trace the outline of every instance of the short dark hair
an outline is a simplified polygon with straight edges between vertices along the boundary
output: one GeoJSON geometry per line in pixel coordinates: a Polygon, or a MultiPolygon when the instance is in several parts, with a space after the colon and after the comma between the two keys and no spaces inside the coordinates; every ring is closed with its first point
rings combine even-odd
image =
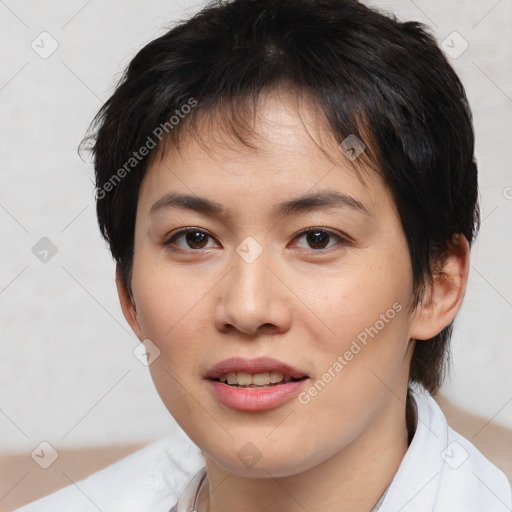
{"type": "MultiPolygon", "coordinates": [[[[197,133],[198,122],[207,118],[223,122],[228,131],[249,146],[250,123],[260,94],[281,85],[299,94],[306,93],[323,114],[334,136],[340,142],[352,134],[365,143],[364,161],[383,177],[393,196],[407,240],[413,271],[414,303],[416,307],[455,236],[461,234],[471,243],[478,230],[477,167],[473,159],[474,139],[471,114],[463,86],[427,28],[416,22],[402,22],[353,0],[238,0],[211,3],[190,19],[179,24],[141,49],[130,63],[116,89],[94,119],[89,136],[95,164],[98,222],[130,295],[136,210],[140,185],[155,147],[177,142],[184,133],[197,133]]],[[[430,340],[416,342],[410,368],[410,381],[419,382],[434,394],[439,388],[445,373],[452,323],[430,340]]]]}

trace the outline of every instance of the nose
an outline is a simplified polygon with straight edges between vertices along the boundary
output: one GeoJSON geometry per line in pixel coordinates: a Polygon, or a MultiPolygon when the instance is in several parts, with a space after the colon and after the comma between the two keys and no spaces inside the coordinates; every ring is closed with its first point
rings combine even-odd
{"type": "Polygon", "coordinates": [[[233,331],[249,336],[254,336],[258,334],[270,334],[286,332],[290,327],[292,314],[290,310],[291,302],[290,293],[278,274],[272,266],[264,251],[255,261],[247,262],[235,252],[233,256],[233,266],[225,278],[219,283],[220,296],[216,305],[214,322],[217,329],[225,333],[233,331]]]}

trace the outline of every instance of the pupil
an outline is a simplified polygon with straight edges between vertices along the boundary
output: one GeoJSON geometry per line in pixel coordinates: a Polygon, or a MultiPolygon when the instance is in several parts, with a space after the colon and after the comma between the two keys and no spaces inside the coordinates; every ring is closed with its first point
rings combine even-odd
{"type": "Polygon", "coordinates": [[[324,248],[327,244],[329,236],[327,233],[320,231],[316,231],[318,232],[312,232],[308,233],[308,244],[314,248],[324,248]],[[323,237],[323,241],[322,243],[322,239],[323,237]]]}
{"type": "Polygon", "coordinates": [[[191,246],[194,246],[194,244],[197,244],[201,247],[194,247],[197,248],[201,248],[206,244],[204,243],[207,239],[207,237],[205,233],[199,232],[190,232],[186,234],[186,239],[187,243],[191,246]]]}

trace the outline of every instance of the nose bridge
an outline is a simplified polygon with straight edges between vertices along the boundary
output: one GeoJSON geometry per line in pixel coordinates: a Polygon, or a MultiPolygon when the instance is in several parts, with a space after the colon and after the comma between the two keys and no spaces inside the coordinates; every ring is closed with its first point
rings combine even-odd
{"type": "Polygon", "coordinates": [[[287,328],[290,318],[284,295],[285,289],[269,268],[273,267],[271,249],[264,249],[253,237],[248,237],[237,247],[231,262],[232,269],[224,283],[220,300],[216,313],[217,328],[224,329],[229,325],[246,334],[254,334],[260,326],[270,324],[279,330],[287,328]]]}

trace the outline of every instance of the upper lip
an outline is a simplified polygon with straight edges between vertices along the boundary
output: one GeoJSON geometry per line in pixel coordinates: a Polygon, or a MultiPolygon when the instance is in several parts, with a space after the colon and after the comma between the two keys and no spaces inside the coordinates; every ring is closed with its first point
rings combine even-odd
{"type": "Polygon", "coordinates": [[[234,357],[218,362],[206,373],[205,378],[210,379],[217,379],[222,375],[232,372],[246,372],[252,374],[268,372],[274,371],[291,377],[297,379],[308,377],[305,373],[285,363],[278,360],[266,357],[262,357],[253,359],[247,359],[239,357],[234,357]]]}

